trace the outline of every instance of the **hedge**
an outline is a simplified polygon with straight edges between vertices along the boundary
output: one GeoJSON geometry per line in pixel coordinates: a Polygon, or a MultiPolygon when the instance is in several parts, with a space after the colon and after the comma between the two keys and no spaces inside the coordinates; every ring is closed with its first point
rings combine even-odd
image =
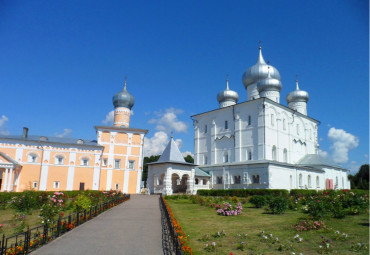
{"type": "Polygon", "coordinates": [[[324,193],[324,192],[328,194],[341,194],[345,192],[352,192],[358,195],[368,195],[368,191],[366,190],[355,189],[351,190],[318,190],[320,191],[313,190],[297,189],[293,189],[290,191],[290,195],[293,196],[297,197],[300,196],[306,197],[307,196],[311,196],[324,193]]]}
{"type": "Polygon", "coordinates": [[[264,195],[283,196],[287,197],[290,195],[289,194],[288,190],[282,189],[239,189],[219,190],[213,189],[211,190],[199,190],[198,189],[197,194],[203,196],[231,196],[244,197],[256,195],[264,195]]]}

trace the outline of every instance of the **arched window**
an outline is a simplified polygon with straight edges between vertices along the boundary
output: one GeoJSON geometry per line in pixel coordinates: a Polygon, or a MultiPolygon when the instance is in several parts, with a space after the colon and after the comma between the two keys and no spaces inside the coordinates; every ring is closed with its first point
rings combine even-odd
{"type": "Polygon", "coordinates": [[[60,155],[58,156],[56,156],[55,159],[55,164],[62,165],[64,164],[64,157],[60,155]]]}
{"type": "Polygon", "coordinates": [[[274,122],[275,118],[274,120],[274,114],[271,114],[271,126],[274,126],[275,124],[275,120],[274,122]]]}
{"type": "Polygon", "coordinates": [[[225,129],[228,129],[228,121],[225,121],[225,129]]]}
{"type": "Polygon", "coordinates": [[[260,183],[259,176],[260,175],[254,175],[252,176],[253,180],[254,185],[255,184],[259,184],[260,183]]]}
{"type": "Polygon", "coordinates": [[[207,133],[207,125],[205,125],[204,129],[204,133],[207,133]]]}
{"type": "Polygon", "coordinates": [[[204,160],[203,158],[204,163],[203,161],[204,165],[207,164],[207,155],[204,155],[204,160]]]}
{"type": "Polygon", "coordinates": [[[217,176],[217,184],[222,184],[223,182],[223,181],[222,178],[223,180],[222,176],[217,176]]]}
{"type": "Polygon", "coordinates": [[[84,166],[88,166],[89,164],[89,158],[82,158],[81,161],[81,165],[84,166]]]}
{"type": "Polygon", "coordinates": [[[275,144],[272,148],[272,160],[277,160],[276,153],[276,148],[275,144]]]}
{"type": "Polygon", "coordinates": [[[224,154],[224,163],[230,162],[229,161],[228,153],[226,151],[224,154]]]}
{"type": "Polygon", "coordinates": [[[197,178],[195,178],[195,184],[198,185],[199,183],[199,179],[197,178]]]}
{"type": "Polygon", "coordinates": [[[287,120],[283,119],[283,130],[286,130],[286,121],[287,120]]]}
{"type": "Polygon", "coordinates": [[[37,161],[37,155],[32,153],[28,155],[28,162],[32,163],[36,163],[37,161]]]}
{"type": "Polygon", "coordinates": [[[203,185],[206,185],[207,183],[207,179],[203,179],[203,185]]]}
{"type": "Polygon", "coordinates": [[[240,184],[241,183],[241,179],[240,175],[238,176],[234,176],[234,184],[240,184]]]}
{"type": "Polygon", "coordinates": [[[310,189],[311,185],[311,175],[308,175],[308,186],[310,189]]]}
{"type": "Polygon", "coordinates": [[[249,115],[248,118],[248,125],[251,125],[251,115],[249,115]]]}
{"type": "Polygon", "coordinates": [[[283,156],[284,162],[287,162],[287,150],[285,147],[283,151],[283,156]]]}
{"type": "Polygon", "coordinates": [[[299,124],[297,124],[296,127],[296,134],[299,135],[300,134],[299,129],[299,124]]]}
{"type": "Polygon", "coordinates": [[[248,153],[248,160],[252,160],[252,152],[250,150],[248,153]]]}
{"type": "Polygon", "coordinates": [[[316,179],[316,187],[319,188],[320,186],[319,180],[319,176],[317,176],[316,179]]]}
{"type": "Polygon", "coordinates": [[[299,186],[302,186],[302,174],[299,174],[299,186]]]}

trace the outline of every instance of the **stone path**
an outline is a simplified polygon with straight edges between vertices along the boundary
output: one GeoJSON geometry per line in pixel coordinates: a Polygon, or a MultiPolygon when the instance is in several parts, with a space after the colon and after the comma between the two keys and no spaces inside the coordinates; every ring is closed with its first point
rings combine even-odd
{"type": "Polygon", "coordinates": [[[96,255],[94,254],[113,255],[143,255],[148,254],[159,255],[163,255],[162,242],[161,214],[159,207],[159,196],[155,195],[148,196],[146,195],[131,195],[130,200],[119,205],[63,235],[59,238],[40,248],[33,252],[32,255],[58,255],[83,254],[96,255]]]}

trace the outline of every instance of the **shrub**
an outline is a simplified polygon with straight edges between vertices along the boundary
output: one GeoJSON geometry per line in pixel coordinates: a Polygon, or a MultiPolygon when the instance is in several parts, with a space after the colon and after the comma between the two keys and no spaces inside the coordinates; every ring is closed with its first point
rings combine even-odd
{"type": "Polygon", "coordinates": [[[239,198],[235,196],[234,195],[231,199],[232,202],[234,203],[238,203],[239,202],[239,198]]]}
{"type": "Polygon", "coordinates": [[[326,224],[322,221],[316,221],[311,219],[309,220],[303,220],[299,222],[295,225],[295,229],[298,231],[304,231],[313,230],[326,229],[326,224]]]}
{"type": "Polygon", "coordinates": [[[282,197],[278,197],[271,199],[268,204],[269,208],[273,214],[281,214],[285,212],[288,208],[288,201],[286,198],[282,197]]]}
{"type": "Polygon", "coordinates": [[[307,210],[310,216],[314,219],[321,219],[325,217],[328,211],[324,201],[320,201],[312,200],[307,205],[307,210]]]}
{"type": "Polygon", "coordinates": [[[209,190],[198,190],[197,193],[198,195],[207,196],[228,196],[245,197],[257,195],[266,195],[281,196],[288,197],[289,193],[287,190],[283,189],[238,189],[220,190],[213,189],[209,190]]]}
{"type": "Polygon", "coordinates": [[[238,203],[234,206],[233,206],[229,203],[228,202],[224,202],[222,207],[216,210],[219,215],[228,216],[235,216],[240,215],[242,211],[242,207],[241,203],[238,203]]]}
{"type": "Polygon", "coordinates": [[[340,219],[345,217],[346,216],[346,212],[343,208],[342,204],[340,202],[336,201],[333,204],[332,211],[333,217],[336,218],[340,219]]]}
{"type": "Polygon", "coordinates": [[[76,212],[80,212],[87,209],[91,207],[92,203],[91,204],[91,200],[88,196],[81,194],[77,196],[74,202],[76,212]]]}
{"type": "Polygon", "coordinates": [[[259,195],[255,195],[254,197],[253,195],[249,201],[251,203],[257,208],[261,208],[266,205],[266,198],[263,196],[259,195]]]}

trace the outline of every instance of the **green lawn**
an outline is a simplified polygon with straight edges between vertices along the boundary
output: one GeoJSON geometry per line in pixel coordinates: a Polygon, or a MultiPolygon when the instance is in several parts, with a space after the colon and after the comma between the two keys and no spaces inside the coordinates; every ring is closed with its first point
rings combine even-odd
{"type": "Polygon", "coordinates": [[[167,200],[175,216],[190,240],[189,245],[192,247],[194,254],[225,254],[229,255],[231,251],[233,255],[242,254],[294,254],[319,254],[319,246],[322,240],[321,236],[332,239],[332,242],[329,250],[330,254],[369,254],[369,250],[355,251],[351,251],[351,244],[364,243],[369,247],[369,216],[366,214],[355,216],[347,216],[343,219],[324,219],[328,230],[314,230],[303,232],[298,232],[294,229],[294,225],[302,218],[306,218],[308,216],[298,211],[288,210],[284,215],[275,215],[266,213],[264,209],[260,209],[252,208],[251,204],[243,205],[243,213],[238,216],[231,216],[227,217],[217,215],[216,209],[196,204],[192,204],[190,200],[181,199],[177,200],[171,200],[167,200]],[[335,231],[348,234],[348,238],[344,240],[335,240],[335,231]],[[212,241],[216,242],[216,251],[209,252],[205,250],[206,244],[211,244],[212,241]],[[261,236],[261,231],[265,231],[265,235],[273,234],[273,238],[270,238],[265,242],[261,236]],[[212,237],[218,232],[223,230],[227,233],[225,237],[212,237]],[[246,242],[246,249],[243,251],[236,249],[241,242],[246,242]],[[294,237],[297,233],[303,240],[302,242],[294,241],[294,237]],[[282,243],[286,247],[294,247],[281,251],[278,250],[282,243]],[[246,238],[239,237],[238,234],[249,234],[246,238]],[[207,233],[210,237],[209,240],[202,240],[207,233]],[[270,240],[277,238],[278,236],[279,241],[274,243],[270,240]]]}

